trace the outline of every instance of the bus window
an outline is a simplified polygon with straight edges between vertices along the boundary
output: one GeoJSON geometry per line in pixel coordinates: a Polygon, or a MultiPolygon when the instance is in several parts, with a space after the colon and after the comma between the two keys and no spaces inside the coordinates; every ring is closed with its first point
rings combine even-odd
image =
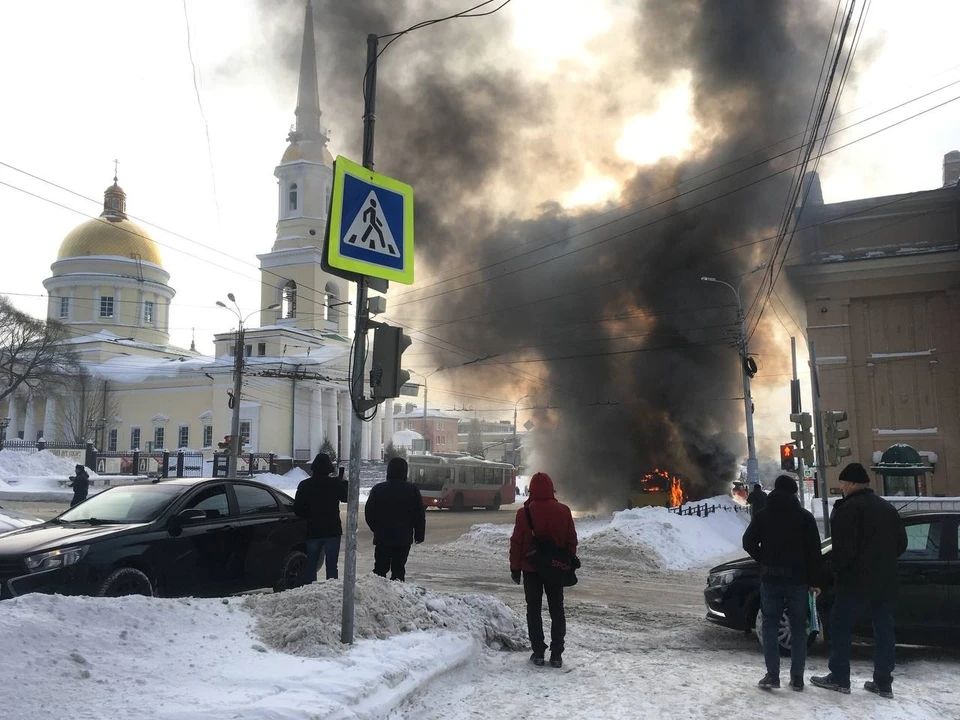
{"type": "Polygon", "coordinates": [[[473,485],[475,478],[475,468],[471,467],[464,467],[462,469],[463,477],[463,481],[462,479],[464,485],[473,485]]]}
{"type": "Polygon", "coordinates": [[[494,472],[494,468],[486,468],[483,470],[484,474],[484,484],[488,485],[492,485],[495,483],[494,472]]]}

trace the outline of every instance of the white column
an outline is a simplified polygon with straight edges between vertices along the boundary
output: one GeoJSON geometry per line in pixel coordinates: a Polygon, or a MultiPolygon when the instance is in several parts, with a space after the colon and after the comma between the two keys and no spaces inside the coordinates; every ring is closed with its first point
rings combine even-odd
{"type": "Polygon", "coordinates": [[[11,394],[8,398],[8,415],[10,419],[6,432],[6,439],[17,439],[21,421],[20,414],[21,410],[19,400],[15,395],[11,394]]]}
{"type": "Polygon", "coordinates": [[[341,431],[342,438],[340,452],[340,460],[341,464],[345,464],[350,458],[351,432],[351,415],[352,411],[349,393],[341,390],[338,395],[341,431]]]}
{"type": "Polygon", "coordinates": [[[57,426],[56,422],[57,404],[56,397],[50,396],[46,398],[44,414],[43,433],[44,440],[48,442],[53,442],[57,440],[57,426]]]}
{"type": "Polygon", "coordinates": [[[324,422],[325,420],[322,406],[323,392],[322,388],[318,387],[313,387],[311,396],[310,426],[310,447],[311,459],[315,457],[319,452],[324,436],[324,422]]]}
{"type": "Polygon", "coordinates": [[[362,425],[361,460],[370,460],[371,458],[372,422],[364,422],[362,425]]]}
{"type": "MultiPolygon", "coordinates": [[[[383,438],[384,419],[383,415],[384,409],[382,406],[372,422],[372,436],[371,459],[379,461],[382,457],[382,450],[384,445],[383,438]]],[[[389,404],[391,400],[388,400],[385,405],[389,404]]]]}
{"type": "Polygon", "coordinates": [[[30,398],[27,402],[24,424],[24,439],[28,441],[35,442],[37,438],[36,417],[36,399],[30,398]]]}
{"type": "Polygon", "coordinates": [[[324,426],[324,437],[330,441],[331,445],[335,448],[337,447],[339,422],[338,419],[337,392],[333,389],[326,389],[322,390],[323,400],[324,426]]]}

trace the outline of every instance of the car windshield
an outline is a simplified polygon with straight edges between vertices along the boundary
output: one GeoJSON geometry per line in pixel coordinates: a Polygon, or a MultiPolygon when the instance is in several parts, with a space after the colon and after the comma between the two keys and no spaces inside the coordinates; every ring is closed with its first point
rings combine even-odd
{"type": "Polygon", "coordinates": [[[58,516],[55,521],[64,522],[115,523],[144,523],[154,521],[185,488],[177,485],[150,484],[139,486],[126,486],[108,489],[58,516]]]}

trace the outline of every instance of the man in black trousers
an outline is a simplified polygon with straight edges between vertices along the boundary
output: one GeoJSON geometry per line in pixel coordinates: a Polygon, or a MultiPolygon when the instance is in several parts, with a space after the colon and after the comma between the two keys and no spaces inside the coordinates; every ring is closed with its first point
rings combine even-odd
{"type": "Polygon", "coordinates": [[[425,509],[419,489],[407,481],[408,465],[404,458],[393,457],[388,464],[386,481],[378,484],[372,489],[365,505],[365,519],[374,536],[375,554],[374,573],[385,578],[390,571],[392,580],[405,581],[405,566],[412,543],[423,543],[425,535],[425,509]]]}

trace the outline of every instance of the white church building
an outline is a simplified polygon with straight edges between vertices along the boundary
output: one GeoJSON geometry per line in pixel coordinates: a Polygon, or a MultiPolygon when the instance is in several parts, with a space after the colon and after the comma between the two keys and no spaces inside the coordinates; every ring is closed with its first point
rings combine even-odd
{"type": "MultiPolygon", "coordinates": [[[[115,181],[104,193],[103,214],[80,225],[65,237],[44,286],[49,297],[48,318],[65,324],[89,380],[16,393],[0,405],[0,412],[9,418],[6,438],[72,442],[80,430],[101,449],[121,451],[189,448],[211,453],[230,431],[236,333],[216,334],[214,358],[169,344],[169,311],[176,294],[157,247],[146,231],[127,218],[127,194],[115,181]],[[104,410],[94,427],[77,428],[90,413],[90,402],[104,410]]],[[[345,461],[350,449],[350,403],[347,385],[350,323],[348,282],[321,271],[320,258],[332,180],[332,156],[328,148],[328,135],[321,122],[312,8],[307,2],[295,124],[275,174],[278,180],[278,217],[276,237],[270,250],[258,256],[261,270],[261,308],[279,304],[279,309],[261,311],[259,328],[245,328],[243,385],[240,402],[241,434],[244,452],[272,453],[297,460],[310,460],[327,439],[345,461]]],[[[384,441],[392,432],[392,403],[386,403],[373,421],[363,425],[362,459],[380,459],[384,441]]]]}

